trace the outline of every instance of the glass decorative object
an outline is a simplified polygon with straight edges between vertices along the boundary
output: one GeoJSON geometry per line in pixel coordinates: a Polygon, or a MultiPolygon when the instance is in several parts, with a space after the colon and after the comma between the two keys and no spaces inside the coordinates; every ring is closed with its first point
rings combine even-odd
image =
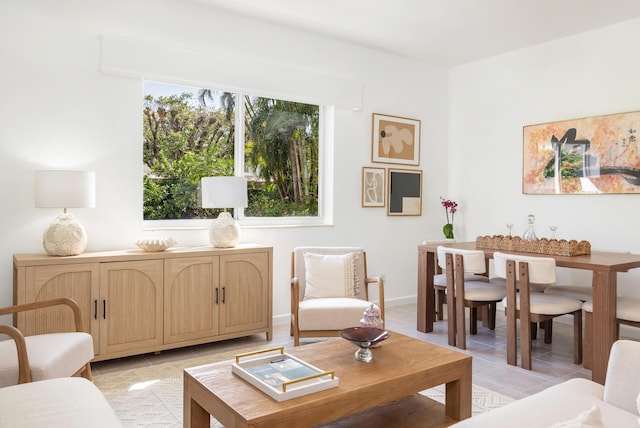
{"type": "Polygon", "coordinates": [[[381,329],[385,328],[384,327],[384,322],[381,318],[380,310],[373,304],[369,304],[371,305],[365,310],[363,318],[360,321],[360,327],[373,327],[381,329]]]}
{"type": "Polygon", "coordinates": [[[528,227],[526,231],[524,233],[522,238],[525,240],[529,241],[533,241],[537,239],[537,237],[534,229],[535,217],[535,216],[531,214],[527,216],[528,222],[528,227]]]}
{"type": "Polygon", "coordinates": [[[373,327],[352,327],[341,330],[339,333],[341,337],[351,342],[359,348],[354,355],[357,360],[365,362],[369,362],[373,360],[373,355],[370,349],[372,346],[388,338],[389,334],[388,331],[373,327]]]}

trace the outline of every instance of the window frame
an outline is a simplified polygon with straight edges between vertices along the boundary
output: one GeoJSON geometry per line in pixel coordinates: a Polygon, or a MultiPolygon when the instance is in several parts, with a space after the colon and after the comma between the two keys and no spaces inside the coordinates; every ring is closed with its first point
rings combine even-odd
{"type": "MultiPolygon", "coordinates": [[[[333,192],[333,163],[328,161],[333,153],[333,131],[335,112],[334,106],[317,104],[319,109],[318,150],[318,216],[255,217],[244,216],[244,208],[237,208],[233,210],[233,216],[243,228],[284,227],[328,226],[333,224],[332,204],[333,192]]],[[[209,228],[212,219],[182,219],[148,220],[143,219],[143,230],[147,231],[158,230],[192,230],[209,228]]],[[[244,119],[245,109],[243,103],[236,103],[234,153],[234,176],[244,176],[244,166],[245,130],[244,119]]],[[[234,90],[234,95],[239,99],[249,94],[234,90]]],[[[287,101],[300,102],[277,97],[271,97],[287,101]]]]}

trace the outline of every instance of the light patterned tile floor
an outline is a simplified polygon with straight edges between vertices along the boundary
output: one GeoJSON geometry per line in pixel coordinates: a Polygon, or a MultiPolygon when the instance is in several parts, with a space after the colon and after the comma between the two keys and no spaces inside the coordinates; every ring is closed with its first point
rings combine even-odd
{"type": "MultiPolygon", "coordinates": [[[[506,329],[504,313],[498,310],[495,331],[479,326],[477,335],[467,337],[467,350],[463,352],[473,355],[473,383],[513,398],[522,398],[570,378],[578,377],[591,378],[591,371],[573,364],[573,329],[571,325],[560,321],[554,323],[553,344],[544,344],[541,336],[532,346],[533,370],[529,371],[506,363],[506,329]]],[[[146,366],[173,360],[213,354],[246,347],[251,344],[262,345],[266,343],[264,334],[163,352],[159,354],[148,354],[108,361],[93,363],[93,373],[107,374],[111,371],[146,366]]],[[[435,322],[433,333],[422,333],[416,330],[416,304],[386,307],[386,328],[422,340],[447,347],[447,326],[446,321],[435,322]]],[[[274,337],[269,345],[291,347],[294,342],[289,334],[289,325],[279,324],[274,326],[274,337]]]]}

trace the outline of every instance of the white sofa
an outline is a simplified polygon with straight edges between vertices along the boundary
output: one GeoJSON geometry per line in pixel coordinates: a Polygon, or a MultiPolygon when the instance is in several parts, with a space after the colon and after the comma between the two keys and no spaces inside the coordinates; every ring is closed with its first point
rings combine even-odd
{"type": "Polygon", "coordinates": [[[600,426],[616,428],[639,427],[638,415],[639,416],[637,399],[640,392],[640,342],[618,340],[612,347],[607,373],[606,381],[604,386],[589,380],[578,378],[572,379],[520,400],[516,401],[498,409],[476,416],[453,425],[457,428],[474,427],[510,428],[515,427],[532,428],[539,427],[549,428],[555,425],[559,427],[595,427],[600,426]],[[580,423],[580,419],[588,415],[592,418],[592,424],[580,423]]]}
{"type": "Polygon", "coordinates": [[[25,428],[113,428],[122,426],[119,420],[102,393],[91,381],[80,377],[65,377],[31,382],[0,388],[0,427],[25,428]]]}

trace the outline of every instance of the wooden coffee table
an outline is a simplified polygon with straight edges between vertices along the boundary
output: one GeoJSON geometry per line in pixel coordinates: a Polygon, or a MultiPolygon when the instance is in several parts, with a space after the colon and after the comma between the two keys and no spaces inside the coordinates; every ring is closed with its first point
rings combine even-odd
{"type": "Polygon", "coordinates": [[[327,426],[353,426],[353,417],[389,426],[389,421],[399,422],[398,426],[410,426],[414,422],[419,422],[421,426],[446,426],[471,416],[472,356],[392,332],[379,348],[373,349],[374,359],[367,364],[354,359],[355,346],[342,338],[290,348],[286,352],[324,370],[335,370],[340,386],[279,403],[232,373],[230,361],[189,368],[184,371],[184,427],[210,427],[210,414],[226,427],[303,427],[316,425],[331,421],[327,426]],[[444,406],[416,393],[446,383],[446,398],[444,406]]]}

